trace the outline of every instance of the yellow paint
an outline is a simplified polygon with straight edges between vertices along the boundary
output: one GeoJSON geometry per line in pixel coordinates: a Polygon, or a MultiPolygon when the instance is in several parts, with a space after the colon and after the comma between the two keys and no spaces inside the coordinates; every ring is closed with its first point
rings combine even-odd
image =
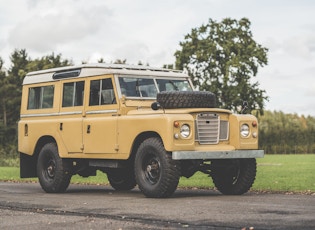
{"type": "Polygon", "coordinates": [[[252,134],[255,132],[258,134],[258,127],[253,127],[252,122],[257,120],[254,116],[248,115],[236,115],[227,110],[219,109],[175,109],[165,110],[161,109],[156,111],[152,110],[150,106],[154,100],[146,99],[140,99],[138,100],[126,98],[122,95],[119,99],[119,94],[117,90],[114,74],[108,74],[96,76],[88,76],[77,78],[58,80],[48,82],[24,85],[22,91],[21,118],[18,126],[19,132],[19,151],[29,155],[33,155],[37,144],[40,139],[44,137],[51,137],[56,141],[60,156],[64,158],[83,158],[106,159],[128,159],[131,153],[136,138],[143,133],[155,134],[160,136],[167,151],[178,151],[182,150],[189,151],[225,151],[241,149],[257,149],[258,145],[258,138],[254,138],[252,134]],[[229,123],[229,138],[214,145],[200,145],[195,139],[195,119],[197,114],[202,112],[215,113],[219,115],[221,120],[227,120],[229,123]],[[116,103],[107,105],[89,106],[90,88],[90,81],[106,78],[112,79],[116,103]],[[44,109],[34,109],[30,110],[27,108],[29,87],[34,87],[49,86],[54,85],[54,102],[52,108],[44,109]],[[85,81],[84,95],[84,102],[82,106],[62,107],[63,84],[66,82],[76,82],[79,81],[85,81]],[[174,127],[175,120],[181,125],[185,124],[189,125],[191,132],[188,138],[181,137],[179,127],[174,127]],[[251,128],[249,137],[243,139],[240,135],[240,128],[243,123],[247,123],[251,128]]]}

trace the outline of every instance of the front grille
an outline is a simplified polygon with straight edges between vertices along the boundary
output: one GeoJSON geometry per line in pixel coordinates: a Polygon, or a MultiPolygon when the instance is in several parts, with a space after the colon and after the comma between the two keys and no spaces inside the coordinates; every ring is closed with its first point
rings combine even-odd
{"type": "Polygon", "coordinates": [[[220,121],[220,116],[216,114],[205,113],[201,113],[196,116],[196,141],[197,141],[201,144],[218,144],[219,140],[227,140],[228,138],[228,133],[229,125],[228,121],[220,121]]]}
{"type": "Polygon", "coordinates": [[[228,140],[229,130],[229,122],[225,120],[220,120],[220,130],[219,139],[222,140],[228,140]]]}

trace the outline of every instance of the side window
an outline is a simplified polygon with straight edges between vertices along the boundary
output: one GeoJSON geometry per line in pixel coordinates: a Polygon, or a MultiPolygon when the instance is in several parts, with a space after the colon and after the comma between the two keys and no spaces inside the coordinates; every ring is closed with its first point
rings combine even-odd
{"type": "Polygon", "coordinates": [[[157,93],[157,90],[153,79],[149,78],[138,78],[124,77],[120,77],[119,80],[121,90],[122,94],[123,94],[128,97],[156,97],[157,93]]]}
{"type": "Polygon", "coordinates": [[[53,106],[54,90],[54,86],[50,85],[52,86],[33,87],[29,89],[28,102],[28,108],[29,110],[34,109],[39,109],[52,108],[53,106]]]}
{"type": "Polygon", "coordinates": [[[116,104],[115,94],[114,93],[112,81],[110,78],[106,78],[108,79],[96,80],[92,80],[90,86],[90,94],[89,105],[92,106],[97,105],[101,105],[116,104]]]}
{"type": "Polygon", "coordinates": [[[84,91],[84,81],[78,81],[80,82],[76,82],[64,83],[63,88],[63,92],[62,107],[66,107],[81,106],[83,105],[84,91]]]}

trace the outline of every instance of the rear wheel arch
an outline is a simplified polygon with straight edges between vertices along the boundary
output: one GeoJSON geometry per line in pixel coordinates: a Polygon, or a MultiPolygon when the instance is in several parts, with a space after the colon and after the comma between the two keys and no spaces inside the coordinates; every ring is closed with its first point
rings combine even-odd
{"type": "Polygon", "coordinates": [[[36,158],[38,158],[39,153],[44,146],[45,144],[50,143],[54,143],[58,144],[57,143],[54,137],[50,136],[43,136],[37,141],[33,155],[36,158]]]}
{"type": "Polygon", "coordinates": [[[20,177],[23,178],[33,178],[38,176],[37,173],[37,163],[39,154],[42,148],[48,143],[56,143],[56,140],[51,136],[42,136],[37,142],[33,151],[32,155],[27,154],[23,153],[20,153],[20,177]]]}

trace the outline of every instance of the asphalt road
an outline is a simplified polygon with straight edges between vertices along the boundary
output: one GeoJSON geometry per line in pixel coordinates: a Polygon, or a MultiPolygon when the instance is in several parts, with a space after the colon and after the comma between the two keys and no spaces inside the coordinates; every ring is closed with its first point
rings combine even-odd
{"type": "Polygon", "coordinates": [[[117,192],[107,186],[75,185],[71,184],[66,193],[62,194],[48,194],[42,191],[38,183],[14,183],[0,182],[0,229],[95,229],[241,229],[253,227],[255,230],[260,229],[315,229],[315,195],[256,194],[251,192],[241,196],[226,196],[212,190],[184,190],[178,189],[172,197],[167,199],[153,199],[145,198],[139,190],[135,189],[129,192],[117,192]]]}

